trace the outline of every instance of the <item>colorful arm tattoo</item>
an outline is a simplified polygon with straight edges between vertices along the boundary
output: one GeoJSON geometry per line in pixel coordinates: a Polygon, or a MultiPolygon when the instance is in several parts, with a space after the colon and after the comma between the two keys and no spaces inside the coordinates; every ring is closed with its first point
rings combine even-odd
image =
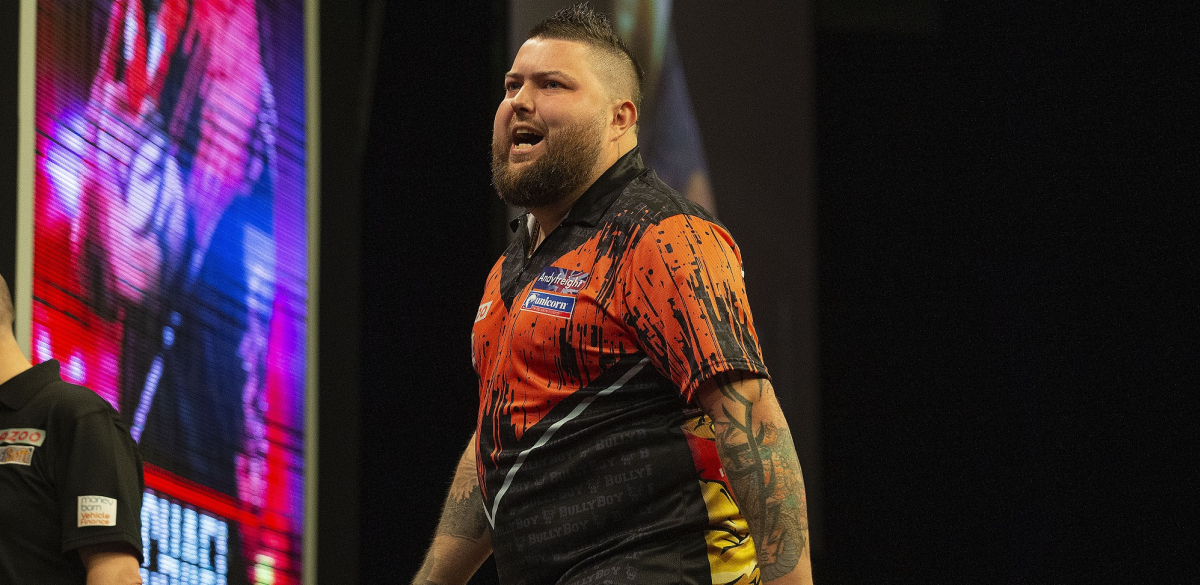
{"type": "Polygon", "coordinates": [[[773,397],[763,405],[763,398],[772,395],[769,380],[727,378],[719,380],[716,393],[711,393],[706,408],[714,420],[718,453],[727,474],[731,488],[748,523],[757,549],[762,577],[766,582],[788,574],[799,565],[808,545],[807,505],[803,478],[790,432],[773,397]]]}

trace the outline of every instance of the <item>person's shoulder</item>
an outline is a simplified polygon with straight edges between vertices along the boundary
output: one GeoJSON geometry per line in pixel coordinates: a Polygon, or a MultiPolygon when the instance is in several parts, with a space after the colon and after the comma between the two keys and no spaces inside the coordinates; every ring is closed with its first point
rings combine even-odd
{"type": "Polygon", "coordinates": [[[623,223],[636,223],[646,225],[656,225],[669,218],[681,216],[700,219],[712,223],[717,223],[716,219],[703,207],[687,198],[661,180],[653,170],[648,169],[628,184],[618,199],[618,204],[612,207],[612,220],[623,223]]]}
{"type": "Polygon", "coordinates": [[[108,415],[115,414],[115,408],[91,389],[71,383],[55,381],[46,386],[39,394],[38,399],[47,401],[55,418],[60,422],[77,419],[90,415],[100,413],[108,415]]]}

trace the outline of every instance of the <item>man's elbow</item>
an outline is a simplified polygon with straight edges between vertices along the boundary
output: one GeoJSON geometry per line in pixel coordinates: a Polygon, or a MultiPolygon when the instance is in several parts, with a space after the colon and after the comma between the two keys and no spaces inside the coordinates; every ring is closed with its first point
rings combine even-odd
{"type": "Polygon", "coordinates": [[[139,569],[139,564],[135,556],[127,550],[128,545],[114,547],[110,545],[98,545],[89,547],[83,547],[78,551],[87,573],[87,585],[143,585],[139,569]]]}

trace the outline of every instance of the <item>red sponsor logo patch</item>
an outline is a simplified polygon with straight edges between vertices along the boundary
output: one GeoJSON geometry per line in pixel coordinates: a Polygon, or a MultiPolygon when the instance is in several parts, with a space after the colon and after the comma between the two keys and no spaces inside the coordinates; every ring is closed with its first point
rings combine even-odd
{"type": "Polygon", "coordinates": [[[9,443],[15,443],[26,444],[36,446],[42,446],[45,438],[45,431],[40,429],[26,428],[12,428],[8,429],[0,429],[0,444],[9,443]]]}

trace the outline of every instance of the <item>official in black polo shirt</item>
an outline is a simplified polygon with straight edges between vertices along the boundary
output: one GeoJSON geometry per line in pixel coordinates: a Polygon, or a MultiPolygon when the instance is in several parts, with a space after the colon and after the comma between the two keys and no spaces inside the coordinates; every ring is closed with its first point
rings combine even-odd
{"type": "Polygon", "coordinates": [[[62,382],[56,360],[32,366],[19,349],[12,333],[13,309],[6,281],[0,276],[0,585],[141,585],[139,570],[142,554],[140,513],[143,482],[140,454],[116,411],[90,389],[62,382]]]}

